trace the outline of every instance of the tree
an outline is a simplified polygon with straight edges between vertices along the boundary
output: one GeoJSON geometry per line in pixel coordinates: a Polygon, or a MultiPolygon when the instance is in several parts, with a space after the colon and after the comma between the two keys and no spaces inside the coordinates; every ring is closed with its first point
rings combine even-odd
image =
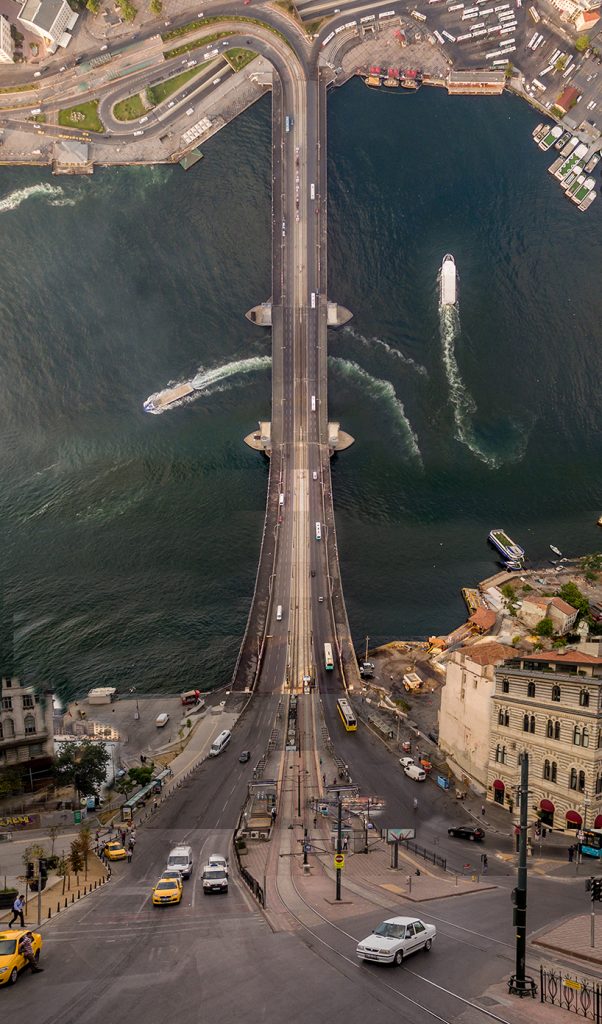
{"type": "Polygon", "coordinates": [[[597,553],[585,557],[581,560],[580,567],[584,574],[586,579],[591,582],[596,582],[598,578],[598,574],[602,569],[602,553],[597,553]]]}
{"type": "Polygon", "coordinates": [[[577,37],[575,41],[575,49],[579,52],[584,52],[588,48],[589,44],[589,36],[586,34],[582,34],[577,37]]]}
{"type": "Polygon", "coordinates": [[[54,852],[56,839],[60,833],[60,827],[56,825],[52,825],[48,827],[48,834],[51,841],[51,857],[54,857],[54,852]]]}
{"type": "Polygon", "coordinates": [[[84,866],[84,879],[87,880],[88,860],[93,848],[92,840],[90,830],[89,828],[84,828],[80,830],[79,839],[79,847],[84,866]]]}
{"type": "Polygon", "coordinates": [[[54,769],[56,780],[61,785],[73,785],[78,795],[84,797],[97,794],[98,789],[105,779],[110,757],[106,748],[106,744],[95,742],[87,739],[79,743],[68,741],[61,744],[55,760],[54,769]]]}
{"type": "Polygon", "coordinates": [[[134,21],[137,13],[137,9],[130,0],[119,0],[119,5],[123,21],[130,22],[134,21]]]}
{"type": "Polygon", "coordinates": [[[575,608],[581,613],[585,615],[589,614],[589,603],[587,599],[573,582],[568,582],[559,589],[557,596],[570,605],[575,608]]]}
{"type": "Polygon", "coordinates": [[[99,13],[100,7],[100,0],[87,0],[86,7],[89,11],[95,15],[99,13]]]}
{"type": "Polygon", "coordinates": [[[554,627],[552,619],[546,616],[534,627],[533,632],[536,635],[543,637],[551,637],[554,633],[554,627]]]}
{"type": "Polygon", "coordinates": [[[154,773],[155,767],[151,761],[151,764],[147,765],[136,766],[128,770],[128,775],[133,785],[137,785],[143,787],[149,784],[154,773]]]}
{"type": "Polygon", "coordinates": [[[560,57],[555,63],[554,67],[556,71],[560,72],[564,71],[567,65],[568,60],[567,56],[563,57],[560,57]]]}
{"type": "Polygon", "coordinates": [[[0,798],[3,797],[19,795],[23,792],[23,779],[21,771],[15,766],[10,766],[5,768],[0,769],[0,798]]]}
{"type": "Polygon", "coordinates": [[[76,882],[79,887],[79,874],[82,870],[84,865],[84,860],[80,837],[79,837],[71,842],[71,851],[69,856],[70,868],[72,872],[76,875],[76,882]]]}
{"type": "Polygon", "coordinates": [[[160,15],[163,9],[163,5],[162,0],[151,0],[150,5],[150,9],[152,13],[156,15],[160,15]]]}
{"type": "Polygon", "coordinates": [[[129,773],[128,773],[115,781],[114,786],[115,791],[127,799],[135,787],[135,783],[130,778],[129,773]]]}
{"type": "Polygon", "coordinates": [[[61,856],[58,861],[56,868],[57,875],[63,879],[62,893],[64,896],[67,879],[69,875],[70,869],[69,859],[64,856],[61,856]]]}

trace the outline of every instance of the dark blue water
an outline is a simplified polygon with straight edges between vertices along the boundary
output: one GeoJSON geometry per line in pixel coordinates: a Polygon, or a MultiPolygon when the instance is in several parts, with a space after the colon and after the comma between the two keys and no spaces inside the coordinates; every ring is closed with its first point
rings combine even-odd
{"type": "MultiPolygon", "coordinates": [[[[0,426],[0,563],[5,613],[14,623],[15,669],[72,693],[104,681],[145,690],[217,685],[229,681],[252,592],[265,501],[266,465],[242,444],[242,437],[270,412],[269,336],[244,321],[244,311],[270,294],[270,101],[264,101],[216,137],[192,172],[163,168],[96,172],[91,179],[55,179],[36,170],[0,171],[1,265],[0,426]],[[198,399],[157,417],[143,415],[142,402],[149,394],[199,371],[207,376],[198,399]]],[[[331,335],[331,415],[356,437],[356,446],[333,462],[343,580],[354,634],[377,640],[449,630],[464,614],[459,591],[496,568],[485,538],[492,525],[507,528],[533,558],[546,557],[550,541],[570,555],[600,547],[595,521],[600,512],[600,377],[599,202],[584,216],[566,201],[529,135],[536,118],[515,99],[453,98],[426,88],[415,95],[380,95],[354,82],[330,97],[329,292],[356,313],[349,329],[331,335]],[[446,251],[454,253],[460,276],[459,319],[441,323],[437,303],[437,270],[446,251]]]]}

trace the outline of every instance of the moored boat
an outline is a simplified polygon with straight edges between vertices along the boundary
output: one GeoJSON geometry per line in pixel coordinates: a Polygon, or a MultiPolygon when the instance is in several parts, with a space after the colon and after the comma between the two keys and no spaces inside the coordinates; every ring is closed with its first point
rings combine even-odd
{"type": "Polygon", "coordinates": [[[522,563],[525,555],[524,549],[510,538],[504,530],[497,528],[490,531],[488,538],[489,542],[496,548],[507,562],[511,562],[522,563]]]}

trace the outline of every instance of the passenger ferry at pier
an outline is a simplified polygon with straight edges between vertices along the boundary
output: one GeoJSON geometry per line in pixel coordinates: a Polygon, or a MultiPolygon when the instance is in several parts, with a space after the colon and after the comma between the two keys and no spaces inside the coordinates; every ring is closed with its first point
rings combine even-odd
{"type": "Polygon", "coordinates": [[[446,305],[455,305],[457,298],[457,282],[456,267],[454,257],[450,254],[446,254],[443,259],[440,274],[440,304],[442,307],[446,305]]]}
{"type": "Polygon", "coordinates": [[[497,550],[508,563],[512,563],[512,566],[522,564],[526,552],[501,529],[493,529],[488,536],[488,540],[497,550]]]}
{"type": "Polygon", "coordinates": [[[554,125],[538,144],[540,149],[546,151],[563,135],[563,128],[559,125],[554,125]]]}

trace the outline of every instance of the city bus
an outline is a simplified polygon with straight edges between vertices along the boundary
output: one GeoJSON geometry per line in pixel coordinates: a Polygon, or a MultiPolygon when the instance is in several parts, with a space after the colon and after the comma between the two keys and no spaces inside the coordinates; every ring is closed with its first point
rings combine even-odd
{"type": "Polygon", "coordinates": [[[602,829],[594,829],[586,829],[583,834],[583,839],[580,843],[581,854],[598,858],[602,857],[602,829]]]}
{"type": "Polygon", "coordinates": [[[345,698],[339,698],[337,701],[337,708],[346,731],[357,731],[357,720],[353,712],[349,701],[345,698]]]}
{"type": "Polygon", "coordinates": [[[324,643],[324,654],[325,670],[333,670],[334,664],[333,660],[332,647],[330,643],[324,643]]]}
{"type": "Polygon", "coordinates": [[[316,541],[320,541],[321,539],[322,534],[321,527],[321,523],[316,521],[315,526],[315,535],[316,541]]]}

